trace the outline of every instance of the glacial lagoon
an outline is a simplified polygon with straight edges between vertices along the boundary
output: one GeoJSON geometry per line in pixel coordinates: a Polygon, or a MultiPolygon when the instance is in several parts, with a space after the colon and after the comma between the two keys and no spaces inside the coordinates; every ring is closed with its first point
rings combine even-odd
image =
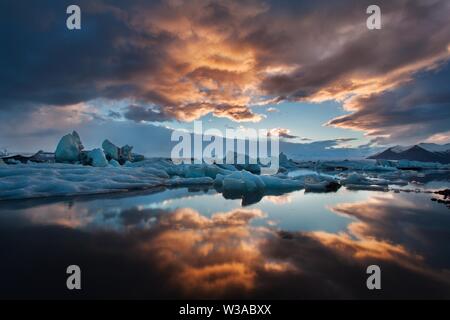
{"type": "MultiPolygon", "coordinates": [[[[228,199],[208,185],[188,188],[157,188],[152,190],[105,195],[0,201],[0,296],[11,298],[137,298],[141,299],[216,298],[298,299],[331,298],[347,299],[362,298],[450,298],[450,210],[444,205],[431,200],[433,194],[421,192],[348,190],[345,186],[336,192],[312,193],[301,190],[266,196],[247,205],[240,199],[228,199]],[[66,287],[66,267],[73,264],[80,266],[82,273],[82,290],[69,291],[66,287]],[[373,264],[379,265],[382,273],[382,290],[369,291],[366,286],[366,267],[373,264]]],[[[423,190],[449,187],[450,180],[447,175],[441,179],[429,181],[419,186],[423,190]]],[[[409,184],[405,190],[417,187],[409,184]]]]}

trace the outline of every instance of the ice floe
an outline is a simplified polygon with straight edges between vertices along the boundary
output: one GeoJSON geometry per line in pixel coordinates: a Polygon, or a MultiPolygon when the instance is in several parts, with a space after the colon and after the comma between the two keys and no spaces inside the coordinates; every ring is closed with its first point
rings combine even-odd
{"type": "Polygon", "coordinates": [[[69,196],[137,190],[160,187],[204,186],[213,187],[225,197],[233,199],[241,198],[244,204],[253,203],[265,195],[275,195],[302,189],[306,192],[335,192],[342,186],[351,190],[370,190],[385,191],[396,185],[405,186],[415,180],[424,179],[428,170],[447,170],[448,166],[418,162],[370,160],[356,161],[297,162],[280,153],[279,159],[280,169],[276,175],[260,175],[261,164],[248,164],[243,165],[221,164],[175,164],[170,159],[160,158],[143,159],[135,163],[136,155],[131,153],[132,147],[126,146],[119,148],[106,139],[101,148],[85,152],[77,132],[62,137],[56,152],[60,161],[70,163],[34,163],[29,156],[27,162],[8,160],[7,165],[0,161],[0,200],[58,196],[69,196]]]}
{"type": "Polygon", "coordinates": [[[165,179],[144,168],[123,168],[102,167],[100,168],[69,164],[20,164],[13,166],[0,166],[0,200],[58,196],[65,196],[93,194],[132,190],[149,188],[162,185],[166,185],[165,179]]]}

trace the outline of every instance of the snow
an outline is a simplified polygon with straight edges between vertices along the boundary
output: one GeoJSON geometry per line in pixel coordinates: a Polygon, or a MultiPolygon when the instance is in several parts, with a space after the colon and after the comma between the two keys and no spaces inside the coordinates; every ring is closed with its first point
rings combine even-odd
{"type": "Polygon", "coordinates": [[[450,150],[450,143],[448,144],[441,145],[433,143],[420,143],[418,146],[430,152],[449,152],[450,150]]]}
{"type": "Polygon", "coordinates": [[[395,146],[389,149],[393,152],[396,153],[400,153],[408,150],[412,148],[414,146],[402,146],[399,145],[395,146]]]}
{"type": "Polygon", "coordinates": [[[75,130],[72,134],[68,134],[62,137],[57,146],[55,153],[55,161],[63,163],[75,163],[80,160],[81,152],[83,148],[80,138],[77,132],[75,130]]]}

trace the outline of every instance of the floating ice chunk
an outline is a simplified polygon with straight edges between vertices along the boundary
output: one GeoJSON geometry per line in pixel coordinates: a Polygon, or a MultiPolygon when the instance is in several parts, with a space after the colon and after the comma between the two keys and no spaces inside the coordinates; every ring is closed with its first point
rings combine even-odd
{"type": "Polygon", "coordinates": [[[1,159],[0,160],[0,166],[2,166],[6,165],[4,161],[1,159]]]}
{"type": "Polygon", "coordinates": [[[222,187],[224,192],[234,192],[247,193],[268,190],[295,190],[303,187],[302,181],[295,180],[271,176],[263,176],[255,175],[247,171],[238,171],[227,175],[218,174],[214,182],[215,186],[222,187]]]}
{"type": "Polygon", "coordinates": [[[376,163],[379,166],[386,167],[390,167],[395,169],[396,167],[396,161],[380,159],[378,159],[377,158],[376,163]]]}
{"type": "Polygon", "coordinates": [[[324,192],[337,191],[341,186],[335,178],[331,176],[322,174],[316,174],[302,175],[295,177],[295,179],[302,181],[305,187],[305,192],[324,192]]]}
{"type": "Polygon", "coordinates": [[[132,152],[133,146],[126,145],[120,148],[119,158],[119,162],[124,163],[122,162],[130,161],[131,163],[132,159],[132,152]]]}
{"type": "Polygon", "coordinates": [[[109,161],[109,164],[114,167],[121,167],[121,166],[117,160],[113,159],[109,161]]]}
{"type": "Polygon", "coordinates": [[[37,164],[31,163],[27,165],[21,164],[14,166],[0,166],[0,200],[56,196],[67,196],[93,194],[144,189],[159,186],[167,185],[168,175],[163,171],[152,168],[95,167],[67,164],[37,164]]]}
{"type": "Polygon", "coordinates": [[[189,178],[185,178],[175,177],[177,178],[172,178],[168,183],[169,185],[174,186],[182,186],[201,185],[211,185],[215,182],[214,181],[213,179],[209,177],[189,178]]]}
{"type": "Polygon", "coordinates": [[[369,178],[362,174],[356,173],[352,173],[347,177],[343,179],[340,180],[341,184],[346,185],[352,184],[353,185],[376,185],[385,186],[389,185],[390,181],[384,179],[370,178],[369,178]]]}
{"type": "Polygon", "coordinates": [[[308,183],[310,182],[305,183],[305,191],[308,192],[325,192],[336,191],[340,188],[340,184],[335,181],[331,181],[323,180],[323,181],[312,183],[308,183]]]}
{"type": "Polygon", "coordinates": [[[18,160],[14,159],[10,159],[6,161],[8,162],[7,163],[11,165],[15,165],[22,164],[22,162],[18,160]]]}
{"type": "Polygon", "coordinates": [[[57,146],[55,153],[55,158],[56,162],[65,163],[75,163],[80,160],[81,152],[84,148],[82,144],[79,136],[77,132],[74,130],[72,134],[68,134],[62,137],[57,146]]]}
{"type": "Polygon", "coordinates": [[[225,177],[222,183],[222,187],[224,192],[237,192],[241,193],[248,192],[254,192],[256,188],[256,185],[250,183],[246,184],[244,180],[236,179],[238,178],[225,177]],[[247,186],[250,190],[248,191],[247,186]]]}
{"type": "Polygon", "coordinates": [[[105,167],[108,165],[108,161],[107,161],[104,153],[101,149],[97,148],[87,152],[86,156],[87,158],[87,162],[91,165],[95,167],[105,167]]]}
{"type": "Polygon", "coordinates": [[[261,176],[261,178],[264,183],[266,187],[266,189],[277,190],[291,190],[300,189],[304,187],[304,185],[301,181],[289,179],[283,179],[278,177],[268,176],[261,176]]]}
{"type": "Polygon", "coordinates": [[[243,192],[241,193],[250,192],[254,192],[259,190],[263,190],[266,186],[261,177],[246,171],[237,171],[225,176],[220,175],[218,180],[216,176],[217,181],[222,181],[222,187],[224,191],[229,192],[243,192]]]}
{"type": "Polygon", "coordinates": [[[394,167],[383,165],[379,165],[382,163],[378,163],[373,160],[360,160],[350,161],[346,160],[344,161],[329,161],[317,164],[316,167],[326,170],[337,170],[335,171],[344,170],[369,171],[382,172],[389,171],[393,171],[398,170],[394,167]]]}
{"type": "Polygon", "coordinates": [[[143,161],[145,160],[145,156],[143,155],[138,154],[134,153],[131,153],[131,161],[134,162],[138,162],[143,161]]]}
{"type": "Polygon", "coordinates": [[[295,162],[291,160],[290,160],[283,152],[279,154],[279,163],[280,171],[298,169],[298,164],[295,162]]]}
{"type": "Polygon", "coordinates": [[[345,187],[350,190],[360,190],[377,191],[387,191],[389,190],[387,186],[375,185],[361,185],[353,184],[352,184],[345,185],[345,187]]]}
{"type": "Polygon", "coordinates": [[[413,161],[405,160],[399,160],[397,163],[397,168],[403,170],[416,170],[437,169],[450,169],[450,165],[445,165],[440,163],[428,162],[413,161]]]}
{"type": "Polygon", "coordinates": [[[153,176],[164,179],[169,179],[170,177],[166,171],[157,168],[151,167],[144,167],[140,169],[140,172],[144,174],[153,176]]]}
{"type": "Polygon", "coordinates": [[[220,167],[218,168],[224,169],[230,171],[237,171],[237,168],[234,166],[230,164],[225,164],[225,163],[223,164],[216,164],[216,166],[220,167]]]}
{"type": "Polygon", "coordinates": [[[260,174],[261,172],[261,168],[259,164],[237,164],[235,165],[238,170],[243,170],[248,171],[255,174],[260,174]]]}
{"type": "Polygon", "coordinates": [[[107,139],[103,141],[102,146],[104,152],[107,159],[109,159],[119,161],[119,157],[120,149],[115,145],[107,139]]]}
{"type": "Polygon", "coordinates": [[[235,168],[240,171],[245,170],[250,172],[254,174],[260,174],[261,172],[261,167],[258,163],[258,159],[251,158],[247,155],[230,152],[227,154],[225,159],[223,159],[223,163],[227,163],[228,162],[226,161],[231,159],[233,164],[235,168]]]}
{"type": "Polygon", "coordinates": [[[201,165],[194,165],[188,166],[184,165],[184,177],[189,178],[196,178],[205,177],[205,167],[201,165]]]}
{"type": "Polygon", "coordinates": [[[203,165],[206,166],[205,171],[205,175],[208,177],[215,179],[218,174],[222,174],[225,175],[232,174],[234,171],[226,169],[224,169],[216,165],[203,165]]]}
{"type": "Polygon", "coordinates": [[[217,165],[199,164],[182,164],[177,166],[168,168],[170,172],[175,172],[175,174],[188,178],[211,177],[209,178],[215,179],[218,174],[228,175],[234,172],[232,171],[221,168],[217,165]]]}
{"type": "Polygon", "coordinates": [[[215,179],[214,181],[214,185],[220,187],[222,186],[223,182],[223,181],[226,176],[221,174],[218,174],[215,179]]]}
{"type": "Polygon", "coordinates": [[[390,185],[405,186],[409,184],[408,181],[397,179],[398,180],[393,180],[389,183],[390,185]]]}
{"type": "Polygon", "coordinates": [[[145,156],[133,153],[132,152],[133,147],[128,145],[121,147],[117,146],[107,139],[103,141],[102,146],[107,160],[111,160],[113,159],[117,161],[121,164],[123,164],[127,161],[133,162],[137,162],[145,160],[145,156]]]}

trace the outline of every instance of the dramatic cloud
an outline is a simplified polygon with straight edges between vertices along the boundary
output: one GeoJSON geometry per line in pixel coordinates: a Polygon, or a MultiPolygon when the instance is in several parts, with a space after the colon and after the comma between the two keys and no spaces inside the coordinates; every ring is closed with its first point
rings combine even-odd
{"type": "MultiPolygon", "coordinates": [[[[82,9],[82,30],[70,31],[65,28],[65,9],[71,2],[50,0],[22,4],[16,1],[7,0],[0,11],[0,18],[5,27],[2,31],[2,50],[0,54],[0,114],[18,119],[25,112],[32,113],[44,107],[59,109],[101,98],[105,103],[127,101],[124,118],[138,122],[177,120],[192,121],[208,114],[237,121],[260,121],[264,117],[257,112],[258,106],[287,100],[318,102],[333,99],[344,102],[344,107],[355,114],[330,121],[332,125],[366,131],[376,138],[389,131],[392,139],[410,135],[411,131],[398,124],[415,125],[414,116],[428,109],[411,105],[413,118],[371,114],[364,105],[375,105],[386,111],[403,92],[402,86],[412,86],[418,71],[435,69],[450,56],[449,2],[445,0],[381,1],[377,3],[382,9],[382,29],[373,31],[366,29],[366,9],[370,1],[343,0],[338,3],[327,1],[273,1],[255,0],[243,2],[234,0],[146,1],[93,1],[81,0],[77,3],[82,9]]],[[[415,138],[424,138],[441,133],[441,126],[434,126],[434,119],[424,117],[424,133],[415,138]]],[[[118,118],[123,105],[109,113],[109,118],[118,118]]]]}
{"type": "Polygon", "coordinates": [[[171,118],[164,113],[164,112],[150,108],[146,108],[141,106],[134,105],[130,105],[124,114],[125,118],[138,122],[145,121],[165,121],[170,119],[171,118]]]}
{"type": "Polygon", "coordinates": [[[332,120],[327,124],[331,125],[367,131],[368,135],[373,137],[373,141],[383,144],[401,141],[408,143],[412,143],[429,138],[435,142],[447,142],[450,138],[450,92],[448,86],[448,80],[450,76],[450,65],[439,71],[429,71],[417,75],[415,80],[407,83],[394,90],[390,90],[382,93],[359,96],[346,103],[346,107],[353,111],[352,113],[332,120]]]}

